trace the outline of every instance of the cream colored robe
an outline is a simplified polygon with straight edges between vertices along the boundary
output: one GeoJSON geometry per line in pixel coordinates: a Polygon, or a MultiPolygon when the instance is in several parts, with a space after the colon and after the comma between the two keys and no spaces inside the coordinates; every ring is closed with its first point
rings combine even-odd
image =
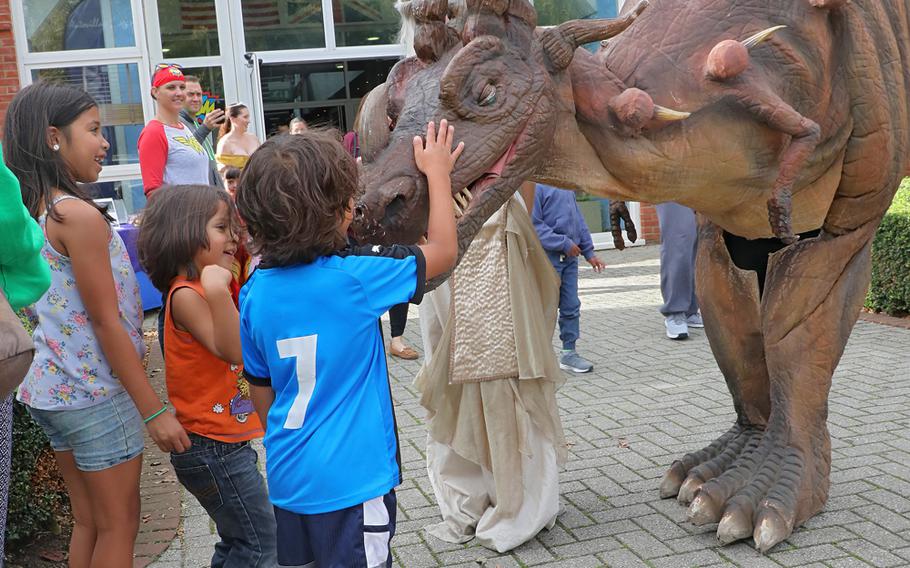
{"type": "Polygon", "coordinates": [[[421,305],[421,323],[427,359],[415,382],[428,413],[428,472],[444,522],[429,528],[430,534],[450,542],[465,542],[474,537],[483,545],[504,553],[533,538],[541,529],[552,527],[559,509],[558,471],[567,453],[554,392],[564,381],[551,345],[558,305],[558,279],[539,242],[530,219],[518,195],[487,221],[449,282],[432,293],[421,305]]]}

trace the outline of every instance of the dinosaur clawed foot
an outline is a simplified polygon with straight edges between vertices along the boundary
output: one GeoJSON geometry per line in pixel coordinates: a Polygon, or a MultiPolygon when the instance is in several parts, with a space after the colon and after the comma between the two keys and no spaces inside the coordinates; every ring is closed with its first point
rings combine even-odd
{"type": "Polygon", "coordinates": [[[689,504],[688,517],[696,525],[718,523],[717,539],[725,544],[753,536],[757,550],[764,552],[789,537],[797,523],[800,505],[815,512],[823,506],[823,497],[817,504],[815,495],[808,496],[807,503],[801,503],[801,490],[806,469],[802,450],[788,444],[782,430],[772,429],[765,430],[737,425],[711,445],[674,463],[666,475],[661,488],[662,497],[671,497],[675,488],[678,501],[689,504]]]}
{"type": "Polygon", "coordinates": [[[785,244],[789,245],[794,243],[799,239],[798,235],[794,234],[792,227],[792,195],[790,189],[783,189],[772,194],[767,203],[767,207],[769,216],[769,221],[773,234],[785,244]]]}

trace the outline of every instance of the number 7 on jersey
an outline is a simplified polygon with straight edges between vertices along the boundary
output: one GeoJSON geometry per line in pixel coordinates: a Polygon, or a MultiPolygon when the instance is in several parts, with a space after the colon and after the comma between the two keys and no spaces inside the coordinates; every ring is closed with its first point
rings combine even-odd
{"type": "Polygon", "coordinates": [[[305,419],[307,408],[315,387],[316,373],[316,363],[317,335],[285,339],[277,341],[278,355],[283,359],[296,358],[296,376],[298,388],[298,392],[289,410],[283,428],[288,429],[300,429],[305,419]]]}

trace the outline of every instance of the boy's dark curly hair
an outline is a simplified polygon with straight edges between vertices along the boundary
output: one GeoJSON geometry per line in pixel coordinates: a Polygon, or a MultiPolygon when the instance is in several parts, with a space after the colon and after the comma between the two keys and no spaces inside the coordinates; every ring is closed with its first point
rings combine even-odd
{"type": "Polygon", "coordinates": [[[251,157],[243,171],[236,194],[236,204],[253,242],[253,252],[262,256],[263,266],[276,267],[311,262],[317,258],[341,249],[345,246],[345,237],[337,232],[358,186],[358,169],[354,160],[340,143],[338,133],[333,130],[309,130],[300,135],[274,137],[265,142],[251,157]]]}

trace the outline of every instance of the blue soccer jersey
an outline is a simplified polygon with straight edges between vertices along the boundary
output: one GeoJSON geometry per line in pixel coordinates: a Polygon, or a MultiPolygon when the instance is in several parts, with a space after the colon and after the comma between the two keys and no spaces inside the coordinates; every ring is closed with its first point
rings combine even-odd
{"type": "Polygon", "coordinates": [[[276,395],[268,415],[265,439],[269,493],[275,506],[305,515],[341,510],[387,493],[401,481],[398,459],[398,443],[379,317],[395,304],[421,301],[425,280],[425,262],[419,247],[374,247],[352,247],[338,254],[320,258],[309,264],[257,269],[240,293],[240,324],[245,373],[253,385],[271,385],[276,395]]]}

